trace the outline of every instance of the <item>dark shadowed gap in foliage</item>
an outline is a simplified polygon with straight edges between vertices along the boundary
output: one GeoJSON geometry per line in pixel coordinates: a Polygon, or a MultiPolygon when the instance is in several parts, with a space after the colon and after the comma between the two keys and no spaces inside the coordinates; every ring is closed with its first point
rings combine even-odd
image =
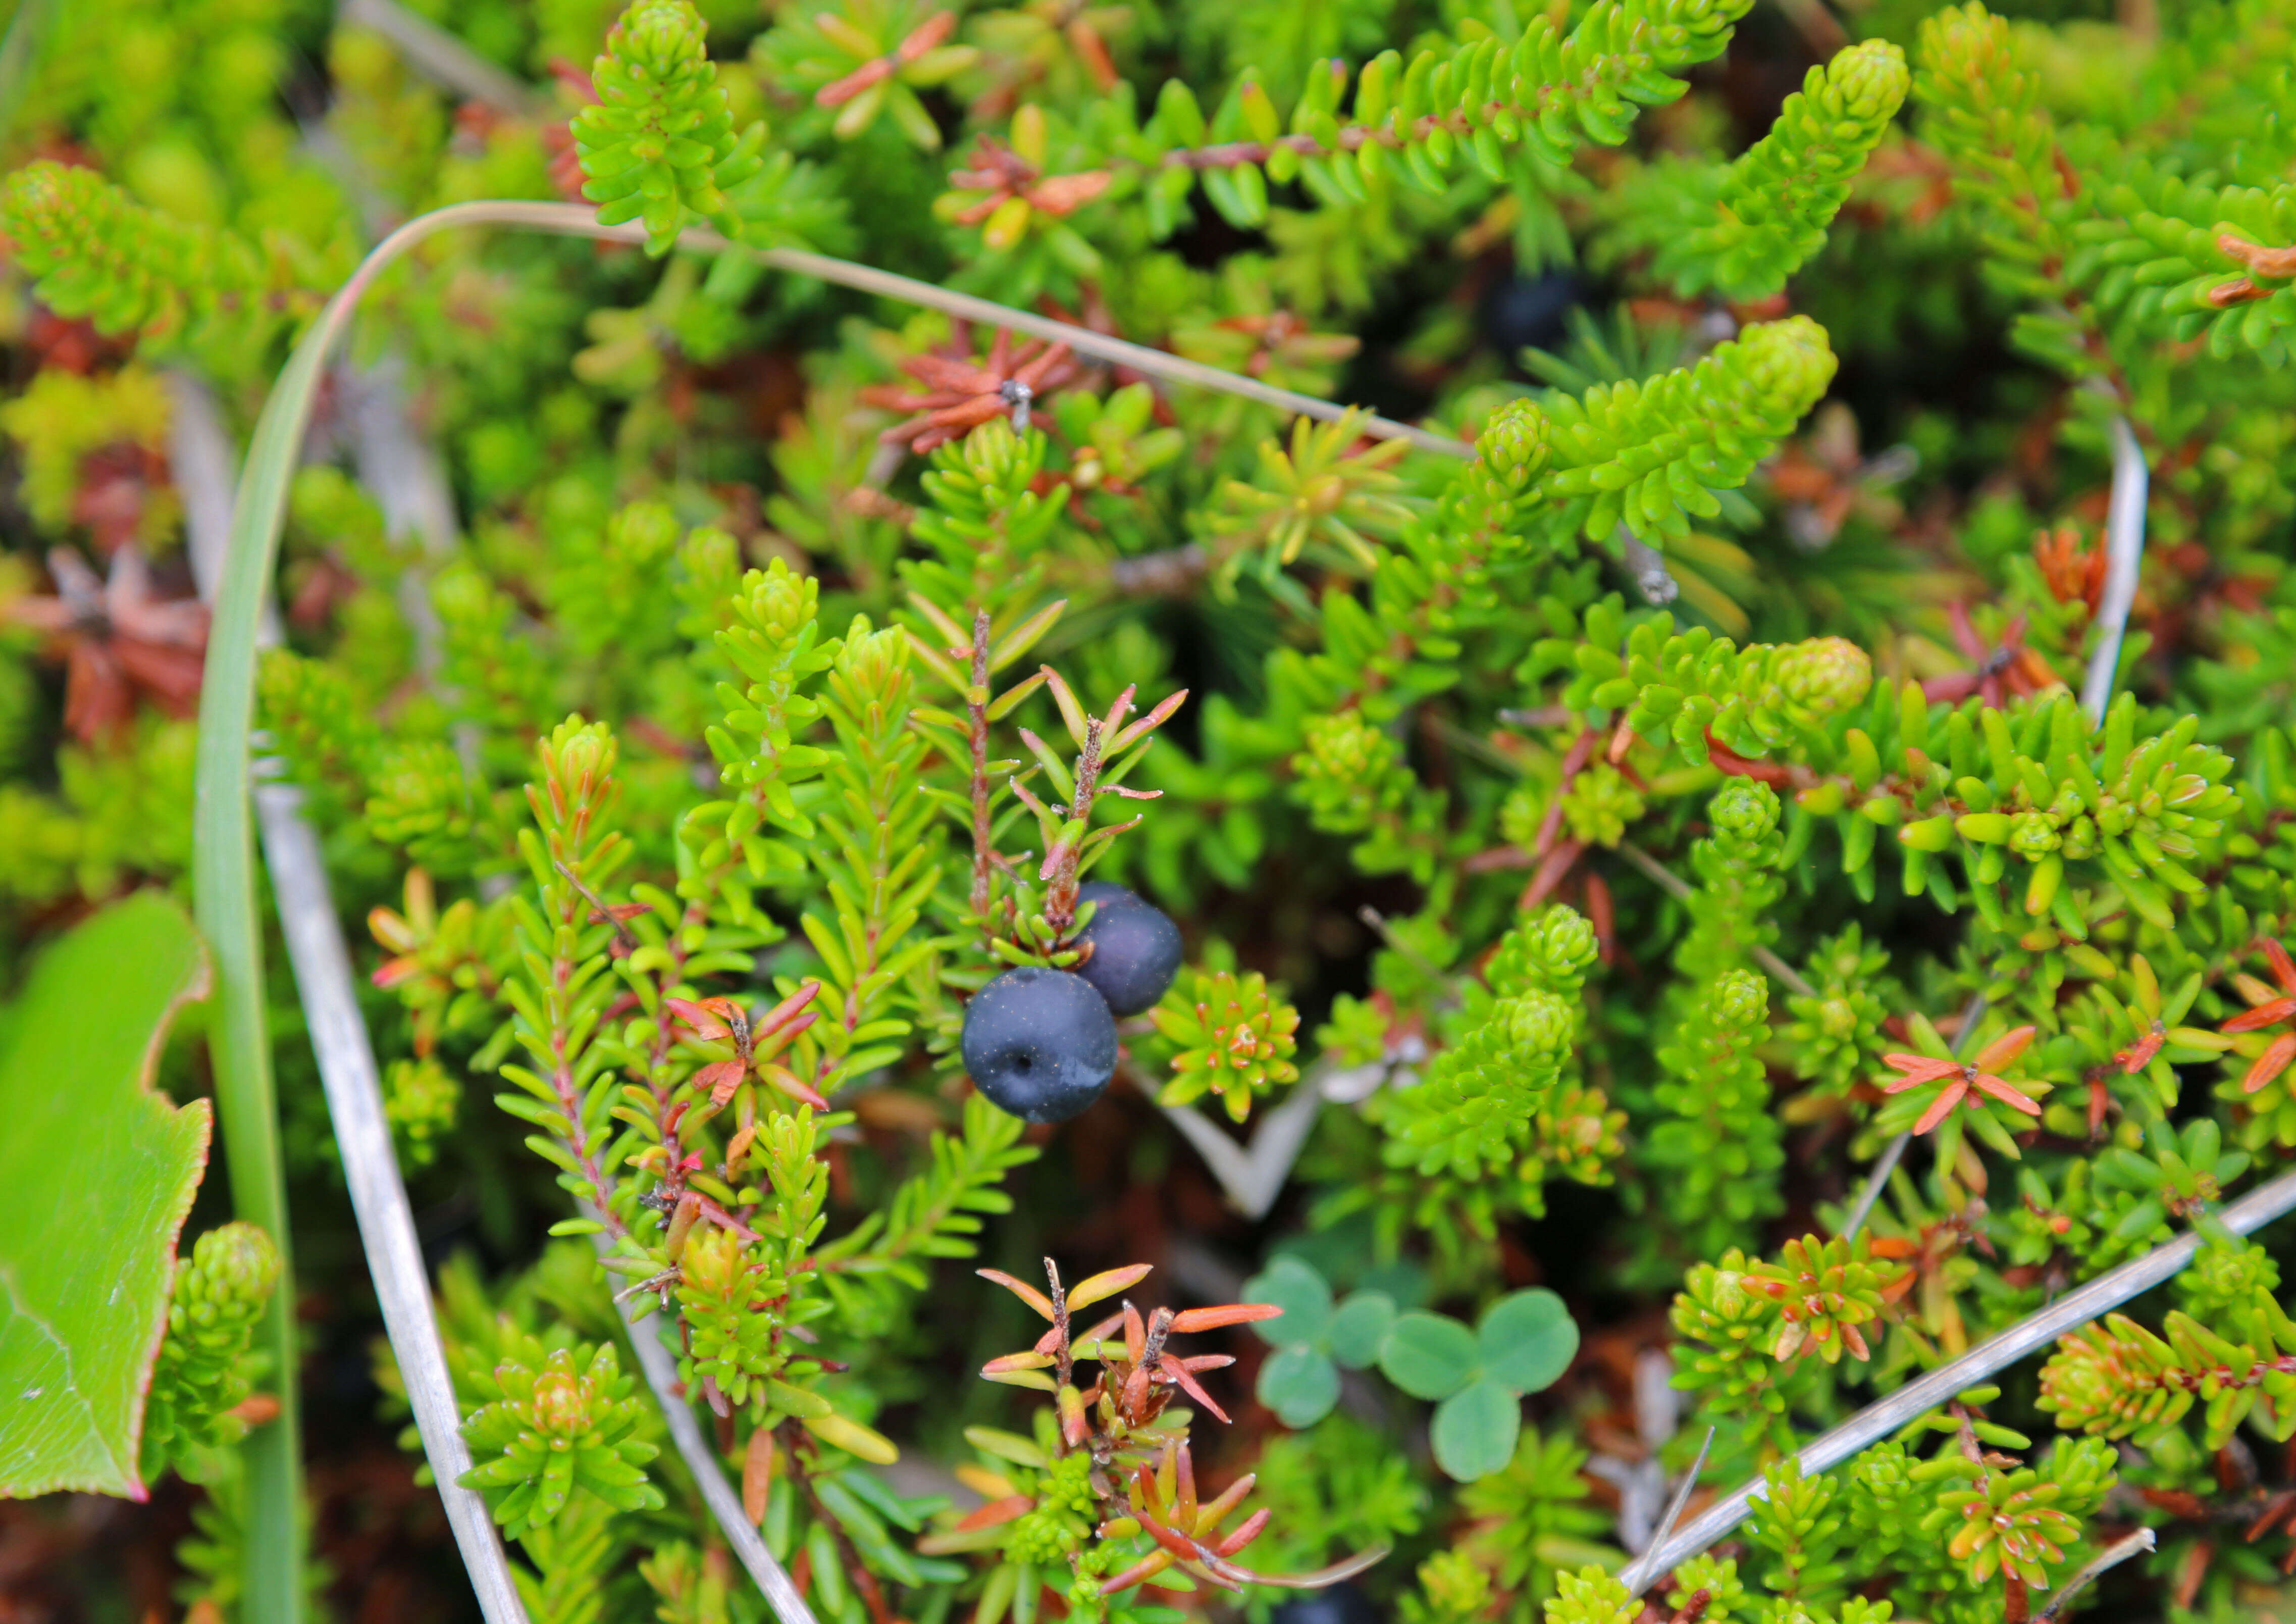
{"type": "MultiPolygon", "coordinates": [[[[1824,274],[1806,274],[1793,287],[1798,306],[1844,340],[1837,346],[1845,357],[1828,393],[1851,408],[1860,429],[1861,449],[1868,456],[1907,436],[1921,414],[1932,412],[1967,424],[2016,416],[2023,395],[2044,397],[2059,387],[2050,375],[2009,346],[2009,310],[1984,283],[1970,255],[1952,242],[1939,242],[1931,277],[1911,282],[1881,275],[1879,240],[1863,231],[1840,233],[1823,256],[1824,274]]],[[[1971,465],[1926,470],[1967,485],[1988,467],[1964,446],[1971,465]]]]}
{"type": "Polygon", "coordinates": [[[1543,1217],[1510,1225],[1524,1249],[1538,1260],[1543,1277],[1540,1283],[1571,1304],[1585,1329],[1633,1310],[1639,1295],[1620,1289],[1615,1259],[1587,1242],[1591,1236],[1617,1234],[1622,1210],[1616,1187],[1595,1187],[1553,1177],[1543,1185],[1546,1210],[1543,1217]]]}
{"type": "Polygon", "coordinates": [[[1526,349],[1557,349],[1567,336],[1566,314],[1587,296],[1588,286],[1581,272],[1570,268],[1555,268],[1531,275],[1511,273],[1490,279],[1479,299],[1477,327],[1484,343],[1514,372],[1520,373],[1520,357],[1526,349]]]}
{"type": "Polygon", "coordinates": [[[1270,246],[1263,233],[1234,226],[1199,193],[1189,201],[1193,220],[1160,244],[1162,250],[1177,254],[1190,267],[1216,270],[1229,256],[1239,253],[1265,253],[1270,246]]]}
{"type": "Polygon", "coordinates": [[[1433,403],[1434,391],[1398,365],[1396,353],[1415,335],[1429,309],[1451,299],[1456,289],[1463,267],[1448,255],[1428,255],[1398,265],[1383,281],[1377,305],[1353,325],[1363,343],[1341,376],[1334,398],[1402,422],[1417,422],[1433,403]]]}
{"type": "Polygon", "coordinates": [[[1736,127],[1731,156],[1769,133],[1786,98],[1800,89],[1808,70],[1821,58],[1780,6],[1757,6],[1740,21],[1734,34],[1733,47],[1718,60],[1697,67],[1685,76],[1696,88],[1718,87],[1736,127]]]}
{"type": "Polygon", "coordinates": [[[203,1494],[171,1472],[152,1486],[152,1499],[141,1505],[95,1495],[58,1495],[29,1501],[0,1499],[0,1607],[10,1620],[38,1620],[40,1624],[113,1624],[119,1620],[177,1616],[170,1592],[179,1575],[173,1555],[177,1543],[193,1531],[192,1511],[203,1494]]]}

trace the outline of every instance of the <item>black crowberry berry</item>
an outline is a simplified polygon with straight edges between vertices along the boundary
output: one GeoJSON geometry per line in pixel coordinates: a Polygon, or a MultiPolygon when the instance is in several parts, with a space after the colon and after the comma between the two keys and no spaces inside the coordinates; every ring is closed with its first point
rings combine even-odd
{"type": "Polygon", "coordinates": [[[1316,1590],[1300,1593],[1277,1604],[1270,1612],[1270,1624],[1379,1624],[1380,1614],[1365,1594],[1352,1583],[1343,1582],[1316,1590]]]}
{"type": "Polygon", "coordinates": [[[1064,1120],[1078,1114],[1100,1097],[1111,1076],[1118,1054],[1117,1033],[1108,1005],[1094,988],[1074,974],[1054,969],[1021,966],[1000,974],[972,997],[967,1006],[960,1048],[965,1067],[978,1089],[995,1105],[1029,1122],[1046,1123],[1064,1120]]]}
{"type": "Polygon", "coordinates": [[[1171,984],[1183,961],[1184,945],[1178,928],[1168,916],[1125,888],[1108,882],[1088,882],[1078,889],[1078,901],[1097,904],[1095,915],[1078,939],[1093,944],[1093,955],[1075,971],[1102,994],[1114,1015],[1133,1015],[1155,1005],[1171,984]]]}

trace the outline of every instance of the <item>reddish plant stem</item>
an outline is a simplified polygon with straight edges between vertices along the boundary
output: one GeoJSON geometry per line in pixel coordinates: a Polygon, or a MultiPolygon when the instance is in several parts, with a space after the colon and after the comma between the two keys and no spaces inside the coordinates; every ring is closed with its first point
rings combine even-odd
{"type": "MultiPolygon", "coordinates": [[[[600,1219],[618,1239],[627,1236],[627,1227],[609,1204],[611,1187],[594,1155],[588,1150],[582,1129],[581,1103],[575,1078],[569,1028],[554,1017],[551,1034],[552,1080],[565,1126],[562,1140],[590,1185],[589,1196],[600,1219]]],[[[568,991],[578,964],[568,957],[555,957],[552,968],[555,1008],[563,1011],[569,1001],[568,991]]],[[[560,903],[561,919],[571,926],[586,901],[578,881],[571,887],[576,895],[560,903]]],[[[562,861],[561,872],[573,878],[562,861]]]]}
{"type": "MultiPolygon", "coordinates": [[[[1082,833],[1076,841],[1063,842],[1051,868],[1045,918],[1063,939],[1074,923],[1078,888],[1078,875],[1082,852],[1082,833]]],[[[1099,718],[1086,718],[1086,741],[1078,759],[1075,791],[1070,808],[1070,819],[1087,828],[1093,805],[1097,799],[1103,723],[1099,718]]],[[[1121,720],[1112,710],[1110,722],[1121,720]]]]}

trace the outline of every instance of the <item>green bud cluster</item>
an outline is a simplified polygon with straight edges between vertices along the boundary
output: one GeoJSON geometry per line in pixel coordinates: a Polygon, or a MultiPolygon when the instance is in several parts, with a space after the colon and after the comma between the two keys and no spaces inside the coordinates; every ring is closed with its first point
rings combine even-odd
{"type": "Polygon", "coordinates": [[[1616,1577],[1600,1566],[1589,1565],[1576,1571],[1558,1574],[1556,1596],[1545,1607],[1544,1624],[1631,1624],[1643,1612],[1642,1604],[1616,1577]]]}
{"type": "Polygon", "coordinates": [[[734,1406],[745,1406],[779,1379],[792,1359],[792,1346],[783,1318],[772,1306],[786,1287],[738,1236],[716,1226],[701,1226],[687,1238],[679,1257],[678,1305],[688,1330],[688,1356],[697,1381],[711,1382],[734,1406]]]}
{"type": "Polygon", "coordinates": [[[1406,872],[1423,879],[1431,874],[1442,841],[1443,798],[1422,786],[1404,761],[1400,745],[1357,710],[1311,718],[1303,728],[1304,750],[1293,758],[1294,795],[1306,805],[1313,825],[1328,833],[1363,837],[1353,849],[1354,861],[1366,873],[1406,872]]]}
{"type": "Polygon", "coordinates": [[[1036,1507],[1013,1523],[1004,1549],[1009,1561],[1046,1567],[1062,1566],[1082,1546],[1101,1514],[1100,1502],[1090,1486],[1091,1458],[1087,1453],[1074,1451],[1054,1458],[1035,1489],[1036,1507]]]}
{"type": "Polygon", "coordinates": [[[1578,1025],[1574,1006],[1550,992],[1534,989],[1495,1003],[1487,1019],[1460,1042],[1437,1057],[1418,1086],[1393,1095],[1381,1122],[1387,1139],[1382,1153],[1389,1165],[1428,1176],[1448,1174],[1468,1179],[1515,1161],[1528,1148],[1531,1113],[1539,1097],[1560,1080],[1578,1025]]]}
{"type": "Polygon", "coordinates": [[[428,1165],[436,1156],[439,1142],[454,1131],[463,1093],[459,1080],[434,1058],[394,1060],[384,1079],[384,1111],[398,1154],[406,1167],[418,1169],[428,1165]]]}
{"type": "Polygon", "coordinates": [[[1690,860],[1702,885],[1690,899],[1693,924],[1677,951],[1677,963],[1691,976],[1713,977],[1732,967],[1743,967],[1756,947],[1767,945],[1776,931],[1766,916],[1784,893],[1784,841],[1779,830],[1782,804],[1767,784],[1751,778],[1730,778],[1708,803],[1709,836],[1693,846],[1690,860]]]}
{"type": "Polygon", "coordinates": [[[515,1362],[497,1366],[493,1375],[501,1396],[473,1412],[463,1426],[476,1464],[458,1480],[466,1487],[508,1491],[492,1497],[494,1517],[514,1539],[553,1522],[581,1490],[623,1512],[661,1508],[667,1502],[643,1469],[660,1451],[636,1434],[647,1418],[647,1404],[620,1371],[612,1347],[602,1345],[582,1359],[574,1349],[557,1349],[537,1368],[515,1362]]]}
{"type": "Polygon", "coordinates": [[[1576,775],[1564,796],[1564,822],[1573,839],[1593,845],[1615,848],[1623,839],[1628,827],[1643,816],[1647,801],[1624,773],[1604,762],[1597,762],[1576,775]]]}
{"type": "Polygon", "coordinates": [[[1737,646],[1701,627],[1675,634],[1670,617],[1643,619],[1628,628],[1620,605],[1612,598],[1589,608],[1582,643],[1542,644],[1540,658],[1575,670],[1566,701],[1575,709],[1626,709],[1633,729],[1656,743],[1670,742],[1693,762],[1709,760],[1709,738],[1737,754],[1759,758],[1809,737],[1833,718],[1862,705],[1873,687],[1871,657],[1848,640],[1827,636],[1793,644],[1737,646]]]}
{"type": "Polygon", "coordinates": [[[1770,1111],[1767,1079],[1757,1050],[1767,1040],[1768,986],[1762,975],[1732,968],[1709,982],[1669,1042],[1660,1046],[1657,1058],[1667,1078],[1654,1091],[1665,1116],[1650,1129],[1642,1161],[1653,1171],[1654,1202],[1684,1235],[1693,1256],[1711,1257],[1749,1239],[1758,1223],[1783,1208],[1776,1178],[1784,1162],[1782,1127],[1770,1111]]]}
{"type": "Polygon", "coordinates": [[[1767,135],[1734,161],[1680,174],[1667,167],[1649,171],[1646,184],[1630,186],[1612,242],[1620,247],[1655,249],[1651,270],[1687,297],[1712,289],[1734,302],[1767,298],[1818,250],[1866,161],[1884,135],[1912,83],[1902,51],[1886,41],[1871,40],[1843,49],[1828,62],[1809,70],[1800,92],[1787,98],[1767,135]]]}
{"type": "Polygon", "coordinates": [[[1158,1033],[1176,1053],[1170,1063],[1173,1075],[1159,1095],[1160,1103],[1176,1106],[1194,1101],[1208,1092],[1219,1096],[1231,1119],[1244,1121],[1255,1097],[1297,1080],[1300,1071],[1293,1062],[1300,1014],[1255,972],[1242,973],[1189,967],[1151,1014],[1158,1033]]]}
{"type": "Polygon", "coordinates": [[[762,169],[763,125],[753,125],[737,138],[728,103],[705,48],[706,24],[689,0],[635,0],[611,30],[591,73],[597,101],[577,114],[572,127],[589,201],[601,205],[599,219],[609,226],[638,219],[645,227],[647,253],[657,258],[668,252],[691,215],[730,231],[735,226],[724,193],[762,169]]]}
{"type": "Polygon", "coordinates": [[[1875,1073],[1889,1043],[1882,1023],[1897,1011],[1890,997],[1889,955],[1885,948],[1866,947],[1861,928],[1854,923],[1820,945],[1805,965],[1813,990],[1810,996],[1789,995],[1786,1003],[1792,1018],[1780,1030],[1793,1056],[1793,1070],[1831,1094],[1844,1094],[1875,1073]]]}
{"type": "Polygon", "coordinates": [[[42,160],[13,171],[0,186],[0,225],[20,261],[37,279],[41,299],[62,316],[87,318],[105,334],[138,333],[152,340],[261,349],[279,321],[316,309],[317,300],[297,273],[316,267],[291,265],[283,244],[268,253],[230,231],[176,217],[137,201],[93,170],[42,160]]]}
{"type": "Polygon", "coordinates": [[[251,1224],[233,1221],[201,1235],[187,1258],[178,1258],[168,1307],[167,1328],[152,1375],[144,1409],[143,1457],[147,1478],[170,1464],[182,1464],[195,1450],[234,1441],[245,1426],[229,1414],[249,1396],[252,1376],[250,1347],[257,1325],[273,1295],[282,1267],[278,1250],[268,1235],[251,1224]]]}
{"type": "Polygon", "coordinates": [[[1572,908],[1557,903],[1519,923],[1502,938],[1485,970],[1486,984],[1502,997],[1524,990],[1542,990],[1575,1004],[1601,950],[1592,923],[1572,908]]]}
{"type": "Polygon", "coordinates": [[[1644,539],[1685,535],[1693,518],[1711,518],[1722,511],[1715,492],[1739,488],[1815,405],[1833,378],[1836,364],[1824,331],[1805,316],[1750,326],[1690,367],[1665,373],[1648,381],[1598,385],[1579,397],[1558,396],[1550,401],[1554,470],[1541,483],[1572,527],[1591,539],[1606,540],[1620,527],[1644,539]]]}
{"type": "Polygon", "coordinates": [[[2255,1241],[2243,1238],[2228,1242],[2210,1236],[2191,1265],[2176,1277],[2174,1286],[2181,1308],[2202,1324],[2229,1324],[2234,1314],[2244,1311],[2259,1293],[2273,1294],[2280,1284],[2280,1270],[2271,1253],[2255,1241]]]}

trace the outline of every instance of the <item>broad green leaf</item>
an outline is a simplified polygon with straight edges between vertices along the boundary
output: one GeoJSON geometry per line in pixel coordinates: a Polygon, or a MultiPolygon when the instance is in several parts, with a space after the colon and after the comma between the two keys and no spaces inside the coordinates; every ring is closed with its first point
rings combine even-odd
{"type": "Polygon", "coordinates": [[[1469,1384],[1480,1372],[1476,1336],[1459,1322],[1429,1312],[1412,1312],[1397,1318],[1381,1349],[1380,1366],[1390,1379],[1411,1396],[1431,1400],[1446,1399],[1469,1384]]]}
{"type": "Polygon", "coordinates": [[[1315,1345],[1322,1337],[1331,1316],[1332,1301],[1329,1286],[1316,1268],[1293,1256],[1279,1256],[1265,1270],[1244,1284],[1244,1301],[1274,1304],[1283,1310],[1280,1316],[1254,1323],[1255,1329],[1267,1343],[1281,1348],[1315,1345]]]}
{"type": "Polygon", "coordinates": [[[1382,1292],[1357,1292],[1341,1304],[1330,1325],[1325,1342],[1333,1359],[1350,1368],[1362,1368],[1374,1363],[1396,1316],[1396,1303],[1382,1292]]]}
{"type": "Polygon", "coordinates": [[[9,1214],[0,1225],[0,1497],[76,1489],[144,1498],[137,1464],[146,1388],[166,1322],[176,1240],[206,1162],[211,1124],[208,1101],[176,1107],[148,1086],[172,1013],[208,988],[206,951],[187,917],[169,901],[146,891],[97,915],[42,956],[9,1022],[0,1065],[0,1181],[9,1214]]]}
{"type": "Polygon", "coordinates": [[[1462,1481],[1472,1480],[1503,1469],[1513,1457],[1521,1423],[1518,1396],[1496,1381],[1486,1377],[1445,1400],[1435,1412],[1431,1429],[1431,1442],[1437,1462],[1448,1475],[1462,1481]]]}
{"type": "Polygon", "coordinates": [[[1261,1365],[1256,1386],[1258,1397],[1288,1426],[1296,1430],[1309,1426],[1327,1415],[1336,1403],[1340,1390],[1340,1376],[1330,1358],[1312,1347],[1294,1346],[1279,1349],[1261,1365]]]}
{"type": "Polygon", "coordinates": [[[1550,1291],[1536,1288],[1511,1294],[1493,1306],[1483,1317],[1479,1333],[1481,1363],[1486,1374],[1519,1394],[1543,1390],[1559,1378],[1578,1351],[1578,1330],[1559,1297],[1550,1291]]]}

